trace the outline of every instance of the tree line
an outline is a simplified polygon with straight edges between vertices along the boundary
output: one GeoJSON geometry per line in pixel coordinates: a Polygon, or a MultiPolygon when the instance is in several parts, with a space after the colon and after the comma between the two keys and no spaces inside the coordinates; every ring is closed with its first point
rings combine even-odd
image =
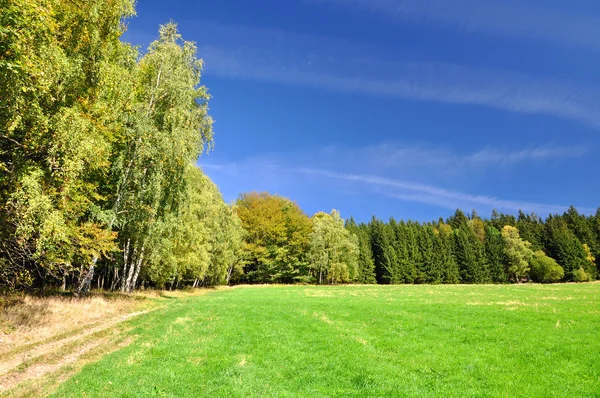
{"type": "Polygon", "coordinates": [[[194,43],[183,40],[173,22],[159,27],[158,37],[144,52],[121,40],[128,19],[134,15],[134,0],[5,0],[0,17],[0,289],[59,287],[84,293],[92,287],[130,292],[139,287],[171,288],[232,283],[383,283],[484,283],[585,281],[597,279],[600,254],[600,211],[588,217],[571,208],[562,215],[552,215],[544,219],[532,214],[507,215],[494,212],[488,220],[458,211],[449,219],[426,223],[373,219],[366,224],[342,219],[338,211],[320,212],[310,217],[291,199],[265,193],[245,193],[231,206],[225,203],[217,187],[195,164],[200,155],[213,147],[213,121],[208,112],[209,92],[201,83],[203,63],[197,56],[194,43]]]}
{"type": "Polygon", "coordinates": [[[563,215],[551,215],[544,219],[534,214],[526,214],[520,211],[517,216],[493,212],[490,219],[481,219],[474,210],[470,215],[458,210],[448,219],[425,223],[397,221],[392,218],[386,223],[374,218],[369,223],[356,225],[351,218],[346,227],[359,233],[361,244],[367,254],[361,257],[360,268],[374,271],[376,282],[385,284],[408,283],[516,283],[530,281],[541,283],[567,281],[594,281],[599,274],[596,258],[600,257],[600,209],[595,215],[584,216],[571,206],[563,215]]]}
{"type": "Polygon", "coordinates": [[[571,206],[563,215],[551,215],[544,219],[536,215],[519,212],[517,216],[493,212],[490,219],[480,218],[474,210],[470,215],[458,210],[451,217],[433,222],[397,221],[393,218],[385,222],[374,217],[367,223],[356,223],[352,217],[344,223],[335,209],[329,214],[321,212],[309,218],[292,200],[275,195],[251,193],[241,195],[234,207],[246,232],[241,259],[229,282],[236,283],[316,283],[405,284],[508,283],[535,282],[540,283],[596,280],[600,273],[596,259],[600,257],[600,208],[595,215],[585,216],[571,206]]]}

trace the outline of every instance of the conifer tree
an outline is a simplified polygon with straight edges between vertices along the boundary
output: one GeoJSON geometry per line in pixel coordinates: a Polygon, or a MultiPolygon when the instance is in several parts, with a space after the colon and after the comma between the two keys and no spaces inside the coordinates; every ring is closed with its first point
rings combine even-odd
{"type": "Polygon", "coordinates": [[[560,266],[564,269],[565,279],[573,281],[590,279],[595,277],[595,267],[588,261],[586,252],[583,246],[579,240],[569,228],[566,222],[562,217],[556,216],[550,216],[546,221],[546,240],[545,245],[547,254],[556,260],[560,266]]]}
{"type": "Polygon", "coordinates": [[[491,281],[495,283],[508,283],[508,261],[504,252],[504,243],[501,232],[489,224],[486,228],[485,242],[484,242],[486,257],[489,268],[491,281]]]}
{"type": "Polygon", "coordinates": [[[355,281],[362,284],[372,284],[377,283],[375,275],[375,268],[369,231],[369,227],[363,223],[357,225],[352,216],[346,223],[346,228],[358,238],[359,255],[358,262],[358,269],[355,281]]]}
{"type": "Polygon", "coordinates": [[[392,275],[396,254],[392,245],[393,241],[393,236],[388,235],[389,228],[386,228],[386,224],[379,220],[373,216],[369,226],[370,227],[372,250],[374,259],[377,283],[382,284],[388,284],[392,283],[392,275]]]}
{"type": "Polygon", "coordinates": [[[446,225],[442,220],[435,231],[434,249],[436,247],[436,258],[439,263],[439,266],[442,272],[442,283],[455,284],[460,282],[460,273],[457,261],[455,255],[455,237],[451,227],[447,223],[446,225]]]}
{"type": "Polygon", "coordinates": [[[535,214],[526,214],[520,210],[519,212],[516,227],[518,228],[520,236],[523,240],[530,242],[532,250],[536,251],[543,249],[543,241],[545,230],[543,221],[535,214]]]}

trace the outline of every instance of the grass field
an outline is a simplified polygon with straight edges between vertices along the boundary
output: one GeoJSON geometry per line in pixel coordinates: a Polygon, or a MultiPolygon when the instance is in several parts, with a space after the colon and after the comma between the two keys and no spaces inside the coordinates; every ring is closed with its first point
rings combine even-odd
{"type": "Polygon", "coordinates": [[[600,284],[477,286],[368,286],[332,287],[297,286],[243,287],[214,291],[202,296],[173,298],[168,305],[129,322],[135,339],[130,345],[85,367],[56,391],[55,396],[178,396],[238,397],[261,396],[291,397],[348,396],[372,397],[425,396],[581,397],[600,396],[600,284]]]}

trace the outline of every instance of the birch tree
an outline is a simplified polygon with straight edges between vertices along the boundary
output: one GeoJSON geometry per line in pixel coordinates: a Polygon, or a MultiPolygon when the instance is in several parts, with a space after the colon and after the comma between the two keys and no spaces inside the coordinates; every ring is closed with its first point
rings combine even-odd
{"type": "Polygon", "coordinates": [[[311,267],[314,277],[319,284],[326,282],[333,284],[338,283],[346,283],[355,279],[358,275],[359,245],[357,236],[346,229],[338,211],[333,209],[330,215],[321,211],[312,217],[313,229],[309,237],[310,241],[309,258],[311,262],[311,267]]]}
{"type": "Polygon", "coordinates": [[[200,80],[203,63],[196,56],[196,48],[194,43],[183,41],[174,24],[170,23],[160,27],[159,39],[151,44],[148,51],[140,61],[136,75],[138,80],[136,106],[127,134],[126,145],[115,161],[119,182],[112,208],[113,218],[119,229],[123,255],[121,290],[128,293],[134,288],[149,251],[160,252],[161,239],[156,239],[163,229],[169,213],[177,213],[185,198],[185,169],[193,163],[204,149],[212,146],[212,120],[207,112],[208,93],[205,87],[200,85],[200,80]]]}

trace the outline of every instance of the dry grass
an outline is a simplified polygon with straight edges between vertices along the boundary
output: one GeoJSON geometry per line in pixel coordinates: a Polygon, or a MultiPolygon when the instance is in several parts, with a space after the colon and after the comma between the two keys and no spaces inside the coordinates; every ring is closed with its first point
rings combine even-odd
{"type": "Polygon", "coordinates": [[[78,299],[65,297],[36,297],[21,295],[0,298],[0,357],[10,352],[14,352],[20,349],[69,334],[98,323],[107,321],[114,317],[130,313],[148,305],[147,301],[135,297],[123,296],[96,295],[91,297],[78,299]]]}

